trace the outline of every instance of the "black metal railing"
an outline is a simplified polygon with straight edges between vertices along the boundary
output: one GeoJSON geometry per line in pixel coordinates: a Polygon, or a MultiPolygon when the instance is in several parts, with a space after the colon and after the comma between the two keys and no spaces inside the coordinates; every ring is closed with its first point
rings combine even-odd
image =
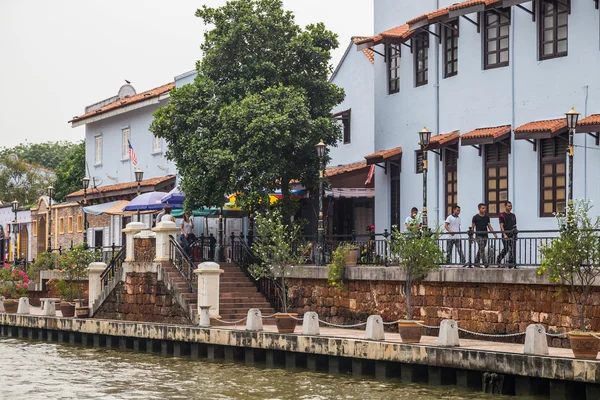
{"type": "Polygon", "coordinates": [[[193,271],[198,268],[190,256],[173,236],[170,234],[170,240],[169,259],[182,276],[186,281],[190,288],[191,292],[196,293],[198,292],[197,283],[197,279],[193,271]]]}
{"type": "Polygon", "coordinates": [[[116,275],[120,270],[122,266],[123,261],[125,260],[126,250],[125,246],[122,246],[116,254],[114,254],[108,265],[99,277],[102,283],[102,289],[109,285],[107,284],[114,279],[116,275]]]}
{"type": "Polygon", "coordinates": [[[263,261],[256,256],[255,256],[251,248],[242,236],[231,236],[231,257],[233,262],[237,264],[244,273],[252,280],[259,291],[264,295],[267,300],[276,311],[282,310],[283,306],[281,293],[281,289],[275,279],[262,277],[257,279],[251,274],[250,269],[252,265],[259,264],[263,261]]]}

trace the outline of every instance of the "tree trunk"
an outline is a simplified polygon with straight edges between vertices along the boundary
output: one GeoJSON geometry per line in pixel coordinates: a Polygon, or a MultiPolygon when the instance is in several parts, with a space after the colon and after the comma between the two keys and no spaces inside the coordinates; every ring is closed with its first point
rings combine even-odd
{"type": "Polygon", "coordinates": [[[292,218],[291,211],[292,207],[291,203],[290,180],[288,176],[283,176],[281,181],[282,199],[282,214],[283,220],[286,225],[291,226],[292,222],[292,218]]]}
{"type": "Polygon", "coordinates": [[[407,269],[405,287],[406,310],[406,314],[407,320],[412,320],[411,303],[411,294],[412,278],[411,274],[407,269]]]}
{"type": "Polygon", "coordinates": [[[281,281],[282,287],[282,292],[283,308],[283,312],[286,313],[287,313],[287,292],[285,282],[285,275],[282,271],[281,281]]]}

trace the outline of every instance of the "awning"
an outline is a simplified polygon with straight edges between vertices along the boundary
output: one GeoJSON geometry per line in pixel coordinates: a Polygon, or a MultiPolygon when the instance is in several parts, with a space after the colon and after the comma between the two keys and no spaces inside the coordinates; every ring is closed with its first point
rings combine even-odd
{"type": "Polygon", "coordinates": [[[576,128],[576,132],[581,133],[600,132],[600,114],[593,114],[579,121],[576,128]]]}
{"type": "Polygon", "coordinates": [[[369,165],[377,164],[391,159],[400,158],[402,154],[402,147],[397,147],[392,149],[386,150],[382,150],[364,157],[366,160],[366,164],[369,165]]]}
{"type": "Polygon", "coordinates": [[[469,14],[486,10],[486,8],[492,8],[495,6],[500,6],[503,0],[470,0],[455,4],[448,7],[449,13],[449,17],[453,18],[469,14]]]}
{"type": "Polygon", "coordinates": [[[429,150],[435,150],[444,148],[453,145],[457,144],[459,141],[459,130],[448,133],[438,135],[430,137],[430,143],[428,147],[429,150]]]}
{"type": "Polygon", "coordinates": [[[130,201],[124,200],[119,201],[114,201],[106,203],[91,206],[83,207],[83,212],[87,214],[94,215],[100,215],[104,214],[111,215],[123,215],[122,209],[128,205],[130,201]]]}
{"type": "Polygon", "coordinates": [[[437,22],[448,20],[449,14],[448,8],[442,8],[428,13],[412,19],[407,22],[408,26],[410,30],[415,30],[419,28],[424,27],[437,22]]]}
{"type": "Polygon", "coordinates": [[[460,141],[462,146],[471,145],[493,144],[498,142],[509,137],[511,133],[511,125],[506,125],[502,126],[481,128],[476,129],[460,136],[460,141]]]}
{"type": "Polygon", "coordinates": [[[554,137],[566,132],[567,132],[567,125],[566,118],[563,118],[530,122],[519,127],[514,130],[515,139],[527,140],[538,139],[546,139],[554,137]]]}
{"type": "Polygon", "coordinates": [[[325,197],[342,198],[375,198],[375,188],[333,188],[329,190],[325,190],[325,197]]]}
{"type": "MultiPolygon", "coordinates": [[[[223,218],[241,218],[248,215],[248,212],[242,211],[237,207],[225,205],[223,208],[223,218]]],[[[210,208],[197,209],[192,212],[193,216],[210,217],[218,217],[221,209],[212,207],[210,208]]],[[[178,218],[182,217],[184,212],[180,209],[181,210],[173,210],[171,214],[175,217],[178,218]]]]}

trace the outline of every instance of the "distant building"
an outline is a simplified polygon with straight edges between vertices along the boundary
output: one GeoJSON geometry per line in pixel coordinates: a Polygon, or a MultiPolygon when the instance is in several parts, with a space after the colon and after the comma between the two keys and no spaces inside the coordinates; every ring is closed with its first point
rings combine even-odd
{"type": "Polygon", "coordinates": [[[14,260],[15,242],[17,258],[22,258],[29,261],[32,260],[31,243],[32,239],[31,222],[31,214],[30,210],[22,208],[17,211],[17,219],[18,225],[16,243],[13,224],[15,220],[15,214],[12,210],[12,205],[10,204],[0,204],[0,224],[4,230],[4,242],[2,247],[4,252],[5,260],[11,262],[14,260]]]}

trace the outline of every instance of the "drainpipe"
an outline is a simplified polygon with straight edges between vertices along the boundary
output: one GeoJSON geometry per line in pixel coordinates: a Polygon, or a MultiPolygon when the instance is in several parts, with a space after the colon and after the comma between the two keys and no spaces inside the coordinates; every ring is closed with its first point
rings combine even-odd
{"type": "MultiPolygon", "coordinates": [[[[435,90],[435,112],[436,116],[435,131],[438,136],[440,133],[440,63],[440,39],[434,38],[435,46],[435,80],[434,84],[435,90]]],[[[435,165],[436,201],[435,209],[437,217],[437,225],[446,218],[444,215],[440,216],[440,176],[442,168],[439,158],[434,164],[435,165]]],[[[437,32],[441,37],[442,30],[440,24],[436,25],[437,32]]],[[[440,8],[439,0],[436,0],[436,10],[440,8]]],[[[442,152],[443,148],[438,151],[442,152]]]]}
{"type": "MultiPolygon", "coordinates": [[[[510,46],[511,52],[510,57],[511,79],[511,124],[513,130],[516,125],[515,86],[515,66],[516,60],[515,53],[515,28],[516,24],[515,19],[515,8],[511,6],[511,22],[510,27],[511,31],[510,36],[510,46]]],[[[512,201],[517,202],[516,194],[517,190],[516,189],[516,149],[514,136],[511,132],[510,140],[511,148],[511,166],[510,170],[512,186],[512,201]]]]}

